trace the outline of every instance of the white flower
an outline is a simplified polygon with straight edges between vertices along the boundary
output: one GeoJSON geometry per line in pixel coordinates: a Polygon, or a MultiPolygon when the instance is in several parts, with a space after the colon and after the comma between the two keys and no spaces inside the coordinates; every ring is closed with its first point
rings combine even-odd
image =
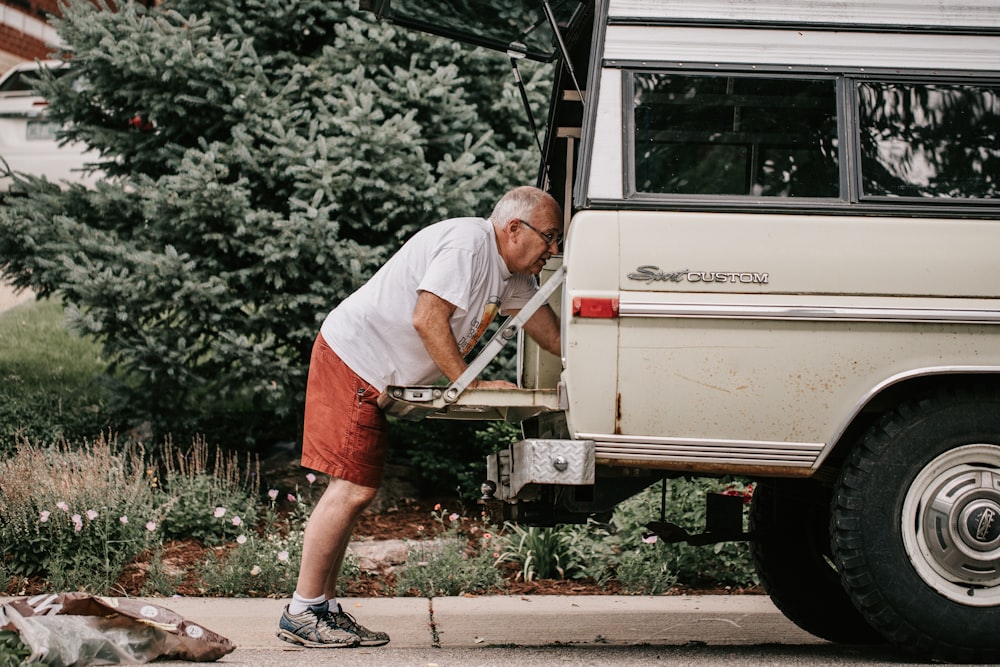
{"type": "Polygon", "coordinates": [[[145,525],[146,529],[150,532],[154,532],[157,528],[157,526],[156,522],[152,521],[148,521],[145,525]]]}
{"type": "Polygon", "coordinates": [[[128,524],[129,521],[127,516],[126,515],[122,515],[119,519],[119,521],[123,524],[128,524]]]}
{"type": "Polygon", "coordinates": [[[246,543],[248,538],[246,536],[241,534],[236,538],[236,542],[241,545],[246,543]]]}
{"type": "Polygon", "coordinates": [[[289,555],[288,551],[280,551],[277,555],[278,560],[283,562],[287,562],[289,559],[289,555]]]}
{"type": "Polygon", "coordinates": [[[215,518],[219,518],[223,517],[226,513],[226,508],[220,506],[215,508],[214,512],[214,516],[215,518]]]}
{"type": "Polygon", "coordinates": [[[243,523],[241,517],[237,516],[233,516],[231,522],[233,526],[239,526],[243,523]]]}
{"type": "Polygon", "coordinates": [[[261,569],[259,565],[254,565],[250,572],[251,576],[257,576],[261,573],[261,569]]]}

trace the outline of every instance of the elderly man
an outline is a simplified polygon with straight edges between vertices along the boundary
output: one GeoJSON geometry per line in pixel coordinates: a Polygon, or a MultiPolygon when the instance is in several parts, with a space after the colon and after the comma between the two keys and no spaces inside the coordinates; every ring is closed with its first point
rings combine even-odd
{"type": "MultiPolygon", "coordinates": [[[[382,479],[387,447],[387,422],[376,401],[387,385],[427,384],[443,375],[453,382],[467,369],[465,358],[498,313],[513,314],[525,305],[537,288],[536,277],[561,243],[562,210],[556,201],[544,191],[528,186],[512,189],[497,203],[489,219],[460,218],[441,221],[418,232],[364,285],[327,315],[313,349],[306,395],[302,465],[331,475],[330,482],[307,523],[296,590],[279,623],[278,638],[307,647],[381,646],[389,641],[388,634],[364,628],[336,602],[336,583],[356,519],[374,497],[382,479]]],[[[547,305],[536,312],[522,327],[544,349],[560,355],[559,321],[547,305]]],[[[475,380],[469,388],[515,387],[506,381],[475,380]]]]}

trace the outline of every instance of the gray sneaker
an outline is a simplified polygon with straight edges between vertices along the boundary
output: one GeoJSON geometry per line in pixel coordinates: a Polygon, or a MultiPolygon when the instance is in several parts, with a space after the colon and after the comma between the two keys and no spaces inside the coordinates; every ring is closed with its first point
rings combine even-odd
{"type": "Polygon", "coordinates": [[[390,640],[388,634],[384,632],[370,630],[361,625],[349,614],[343,611],[342,607],[338,604],[336,611],[330,610],[327,616],[335,626],[356,636],[360,641],[360,646],[365,647],[372,647],[386,645],[390,640]]]}
{"type": "Polygon", "coordinates": [[[344,630],[332,622],[332,616],[329,611],[310,608],[299,614],[290,614],[286,605],[279,623],[277,637],[287,642],[310,648],[346,648],[355,647],[361,644],[361,640],[357,634],[344,630]]]}

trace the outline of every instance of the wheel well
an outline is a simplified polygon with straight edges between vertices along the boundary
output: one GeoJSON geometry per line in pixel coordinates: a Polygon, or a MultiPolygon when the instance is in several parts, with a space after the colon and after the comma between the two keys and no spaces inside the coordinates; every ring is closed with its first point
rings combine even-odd
{"type": "Polygon", "coordinates": [[[866,431],[885,414],[902,403],[937,392],[961,389],[977,388],[985,391],[1000,389],[1000,371],[993,373],[964,373],[960,374],[940,373],[907,378],[887,386],[871,398],[858,412],[837,441],[830,453],[824,460],[815,476],[820,480],[832,482],[837,476],[844,460],[849,454],[853,446],[866,431]]]}

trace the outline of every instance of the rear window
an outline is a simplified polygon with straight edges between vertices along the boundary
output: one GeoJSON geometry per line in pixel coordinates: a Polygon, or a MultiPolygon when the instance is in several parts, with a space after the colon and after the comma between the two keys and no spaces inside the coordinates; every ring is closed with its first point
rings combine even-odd
{"type": "Polygon", "coordinates": [[[970,199],[998,198],[1000,171],[1000,86],[957,84],[929,84],[863,81],[857,84],[861,132],[860,139],[862,190],[864,196],[879,197],[965,198],[970,199]]]}
{"type": "Polygon", "coordinates": [[[832,79],[805,79],[683,75],[649,72],[634,72],[633,137],[635,191],[646,193],[692,195],[737,195],[763,197],[838,197],[839,187],[836,82],[832,79]]]}
{"type": "Polygon", "coordinates": [[[935,201],[983,202],[1000,198],[1000,84],[946,81],[894,81],[841,74],[847,94],[838,95],[838,81],[833,77],[692,74],[658,71],[629,71],[625,76],[632,100],[629,151],[631,191],[637,195],[839,199],[843,202],[935,201]],[[855,184],[849,193],[841,188],[848,183],[855,184]]]}

